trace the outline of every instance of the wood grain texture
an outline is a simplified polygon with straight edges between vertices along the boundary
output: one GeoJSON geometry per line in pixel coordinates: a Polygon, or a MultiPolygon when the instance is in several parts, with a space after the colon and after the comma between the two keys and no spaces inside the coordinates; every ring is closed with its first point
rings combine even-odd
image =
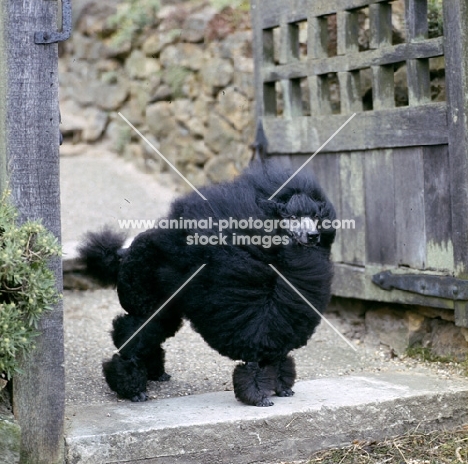
{"type": "Polygon", "coordinates": [[[399,266],[408,266],[415,269],[425,269],[426,249],[424,186],[423,150],[420,146],[414,148],[398,148],[393,150],[393,163],[395,202],[396,261],[399,266]]]}
{"type": "Polygon", "coordinates": [[[444,24],[451,27],[444,27],[444,34],[447,45],[445,58],[446,70],[446,85],[448,114],[450,167],[450,174],[452,217],[453,243],[456,274],[461,277],[468,278],[468,214],[464,214],[468,209],[468,190],[467,186],[468,172],[468,101],[466,94],[468,87],[468,36],[468,5],[466,1],[458,0],[443,1],[444,24]]]}
{"type": "Polygon", "coordinates": [[[312,76],[308,78],[308,82],[310,94],[311,114],[314,115],[332,115],[332,108],[330,96],[330,89],[327,75],[322,76],[312,76]]]}
{"type": "Polygon", "coordinates": [[[365,152],[356,151],[344,153],[340,155],[340,175],[341,197],[341,220],[354,220],[354,228],[340,230],[342,240],[341,244],[342,248],[341,254],[343,262],[355,265],[364,265],[366,260],[366,221],[364,179],[364,162],[365,152]]]}
{"type": "MultiPolygon", "coordinates": [[[[269,0],[261,2],[254,0],[258,4],[257,19],[261,29],[281,25],[289,29],[288,57],[279,65],[272,63],[262,64],[258,78],[268,86],[277,81],[289,82],[285,93],[291,101],[282,118],[264,117],[263,122],[271,154],[286,155],[290,166],[298,166],[312,153],[354,112],[358,113],[351,123],[326,146],[310,165],[342,215],[354,215],[363,225],[363,231],[352,236],[343,232],[337,240],[333,257],[339,269],[334,285],[334,293],[342,296],[430,305],[455,309],[454,302],[396,291],[387,292],[371,284],[370,275],[386,268],[438,272],[468,278],[468,215],[459,212],[468,210],[468,102],[465,95],[468,84],[468,4],[463,0],[444,0],[444,36],[427,40],[427,3],[421,0],[405,0],[406,43],[392,45],[391,5],[384,0],[269,0]],[[430,102],[429,58],[444,56],[446,65],[447,102],[430,102]],[[393,64],[406,62],[409,106],[395,108],[393,64]],[[369,50],[359,52],[357,44],[357,9],[369,7],[371,37],[369,50]],[[362,112],[359,72],[363,69],[373,69],[373,110],[362,112]],[[297,58],[295,22],[303,20],[308,22],[308,54],[302,61],[297,58]],[[329,73],[336,73],[339,81],[341,114],[332,114],[328,81],[329,73]],[[328,56],[327,15],[337,14],[337,56],[328,56]],[[311,116],[302,116],[299,110],[299,81],[306,78],[309,86],[311,116]]],[[[457,316],[464,319],[468,311],[459,305],[457,316]]]]}
{"type": "MultiPolygon", "coordinates": [[[[8,171],[13,200],[18,208],[20,222],[39,219],[60,240],[59,140],[58,81],[58,44],[36,45],[33,38],[35,31],[56,30],[57,1],[31,1],[26,2],[7,2],[5,21],[7,48],[8,99],[7,114],[6,140],[8,156],[8,171]]],[[[64,404],[65,393],[64,372],[63,317],[61,303],[41,318],[38,329],[41,333],[36,342],[37,350],[22,364],[23,373],[14,378],[14,412],[21,427],[21,463],[53,464],[63,462],[64,404]]],[[[61,258],[51,260],[50,265],[55,275],[58,292],[62,293],[62,275],[61,258]]]]}
{"type": "MultiPolygon", "coordinates": [[[[446,144],[448,140],[446,110],[446,103],[432,103],[419,107],[403,107],[378,111],[369,111],[358,113],[348,125],[328,143],[324,150],[326,152],[335,152],[390,147],[446,144]]],[[[312,153],[316,150],[348,119],[350,115],[326,115],[326,99],[322,108],[317,107],[321,100],[314,99],[311,95],[312,102],[316,104],[311,108],[312,116],[284,120],[279,118],[267,117],[263,118],[264,129],[269,142],[269,152],[273,154],[312,153]]]]}
{"type": "Polygon", "coordinates": [[[436,145],[423,148],[424,176],[424,197],[426,241],[426,268],[445,273],[454,273],[454,261],[452,237],[452,207],[450,187],[450,165],[448,145],[436,145]]]}
{"type": "Polygon", "coordinates": [[[255,118],[257,123],[266,114],[273,116],[276,115],[276,97],[274,93],[274,84],[264,84],[263,75],[263,69],[266,63],[272,65],[273,61],[274,51],[273,30],[264,31],[262,25],[261,16],[259,16],[261,0],[251,0],[251,11],[253,34],[253,55],[255,63],[254,72],[255,102],[255,118]],[[264,86],[266,87],[267,95],[267,103],[265,108],[264,86]],[[273,87],[273,98],[271,98],[271,87],[273,87]]]}
{"type": "Polygon", "coordinates": [[[327,22],[326,18],[320,17],[311,17],[308,21],[308,58],[313,59],[326,58],[328,54],[327,51],[328,39],[327,22]]]}
{"type": "Polygon", "coordinates": [[[292,83],[292,80],[281,80],[280,83],[283,100],[283,110],[282,119],[291,119],[293,111],[292,106],[292,93],[293,91],[291,83],[292,83]]]}
{"type": "Polygon", "coordinates": [[[351,72],[342,72],[338,73],[338,77],[340,90],[340,101],[341,103],[340,108],[341,114],[351,114],[351,113],[363,111],[361,92],[360,77],[359,71],[353,71],[351,72]]]}
{"type": "Polygon", "coordinates": [[[337,12],[337,55],[344,55],[350,53],[359,53],[359,48],[358,40],[359,34],[358,14],[356,12],[344,11],[337,12]]]}
{"type": "Polygon", "coordinates": [[[430,78],[429,59],[416,59],[407,61],[407,71],[408,89],[409,105],[413,106],[425,104],[431,102],[431,89],[430,78]]]}
{"type": "Polygon", "coordinates": [[[415,0],[405,0],[405,26],[407,38],[408,41],[419,40],[428,36],[428,21],[427,19],[428,11],[427,1],[415,0]]]}
{"type": "Polygon", "coordinates": [[[439,37],[420,42],[387,46],[383,46],[378,49],[365,51],[355,54],[337,56],[296,61],[287,64],[275,66],[269,66],[263,70],[263,77],[264,81],[274,81],[286,78],[303,77],[310,75],[321,75],[333,72],[340,72],[358,70],[372,66],[387,65],[402,62],[411,59],[420,59],[440,56],[444,54],[443,37],[439,37]]]}
{"type": "Polygon", "coordinates": [[[291,97],[291,117],[303,116],[302,100],[302,96],[301,83],[300,79],[293,79],[289,81],[291,89],[290,93],[291,97]]]}
{"type": "Polygon", "coordinates": [[[367,153],[364,159],[365,171],[365,198],[366,220],[366,263],[386,265],[397,265],[396,252],[395,197],[394,184],[393,159],[392,150],[374,150],[367,153]]]}
{"type": "MultiPolygon", "coordinates": [[[[305,173],[310,172],[315,176],[334,206],[337,214],[337,218],[341,218],[341,196],[340,173],[340,155],[324,155],[318,154],[302,169],[305,173]]],[[[342,262],[342,244],[343,236],[340,230],[336,234],[335,242],[332,248],[332,258],[334,262],[342,262]]],[[[291,160],[293,168],[297,169],[307,158],[307,156],[293,157],[291,160]]]]}
{"type": "MultiPolygon", "coordinates": [[[[334,267],[334,279],[332,283],[332,293],[336,296],[351,298],[364,298],[373,301],[403,303],[449,309],[454,309],[455,305],[454,300],[437,298],[404,291],[395,289],[389,291],[382,289],[373,283],[371,279],[373,275],[381,271],[383,267],[367,265],[365,268],[346,264],[336,263],[334,267]]],[[[399,270],[394,268],[392,272],[408,273],[408,269],[399,270]]],[[[418,271],[418,275],[423,274],[418,271]]]]}
{"type": "Polygon", "coordinates": [[[377,3],[369,6],[370,37],[369,47],[372,49],[378,49],[379,47],[392,44],[392,11],[390,3],[383,3],[381,4],[377,3]]]}
{"type": "Polygon", "coordinates": [[[285,64],[294,60],[294,58],[291,53],[291,33],[290,35],[291,29],[288,23],[282,21],[280,25],[279,34],[280,39],[279,48],[279,64],[285,64]]]}
{"type": "Polygon", "coordinates": [[[394,71],[392,64],[385,66],[372,66],[372,85],[373,107],[374,110],[379,110],[395,107],[394,71]]]}
{"type": "Polygon", "coordinates": [[[283,0],[267,0],[269,1],[258,2],[259,8],[258,12],[262,20],[262,28],[273,27],[279,25],[282,19],[288,22],[296,22],[306,19],[307,15],[310,17],[318,17],[332,14],[341,11],[365,7],[372,4],[389,1],[387,0],[315,0],[312,2],[309,0],[288,0],[287,2],[283,0]]]}
{"type": "MultiPolygon", "coordinates": [[[[0,192],[3,192],[7,186],[7,154],[6,131],[7,99],[7,67],[2,65],[0,68],[0,192]]],[[[6,8],[6,3],[3,1],[0,5],[0,63],[7,63],[7,42],[5,34],[7,13],[6,8]]]]}

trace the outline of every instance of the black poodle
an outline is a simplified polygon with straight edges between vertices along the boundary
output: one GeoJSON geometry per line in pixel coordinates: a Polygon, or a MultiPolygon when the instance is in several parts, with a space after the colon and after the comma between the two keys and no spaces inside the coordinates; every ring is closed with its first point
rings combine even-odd
{"type": "Polygon", "coordinates": [[[243,362],[235,367],[233,374],[234,393],[237,399],[249,405],[271,406],[270,395],[291,396],[296,375],[294,362],[289,352],[306,344],[320,321],[320,315],[298,294],[296,290],[322,314],[329,301],[332,276],[330,249],[335,236],[331,223],[335,217],[335,210],[314,178],[301,173],[295,176],[270,200],[271,196],[285,183],[291,174],[283,168],[270,163],[259,163],[252,166],[232,182],[201,188],[200,192],[206,199],[195,192],[174,201],[167,219],[159,222],[159,227],[144,232],[136,237],[129,248],[123,250],[124,237],[109,230],[88,234],[79,251],[89,274],[104,283],[116,285],[120,302],[126,313],[113,320],[112,339],[119,349],[204,264],[203,268],[137,335],[109,360],[103,363],[103,371],[110,388],[122,397],[137,401],[146,401],[146,380],[168,380],[170,376],[165,372],[163,342],[174,335],[185,317],[209,345],[223,355],[243,362]]]}

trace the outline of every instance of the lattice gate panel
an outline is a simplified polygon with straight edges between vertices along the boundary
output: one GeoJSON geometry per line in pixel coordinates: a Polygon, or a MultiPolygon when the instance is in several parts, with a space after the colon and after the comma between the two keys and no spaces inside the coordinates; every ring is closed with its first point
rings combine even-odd
{"type": "Polygon", "coordinates": [[[463,302],[399,290],[385,291],[372,283],[372,276],[384,270],[399,274],[468,276],[468,216],[457,213],[460,206],[468,212],[468,105],[465,96],[468,79],[468,7],[464,0],[444,0],[444,19],[450,26],[445,28],[444,35],[428,34],[428,0],[252,0],[257,120],[262,124],[268,143],[268,155],[296,169],[329,138],[354,112],[358,114],[304,169],[314,172],[334,203],[340,218],[354,218],[357,224],[354,233],[339,233],[332,253],[335,264],[334,294],[342,296],[452,308],[468,326],[468,310],[463,302]],[[443,63],[441,73],[445,72],[448,102],[442,93],[435,99],[431,77],[434,63],[443,63]],[[399,7],[402,13],[404,28],[396,28],[394,22],[399,7]]]}
{"type": "Polygon", "coordinates": [[[255,55],[257,66],[256,92],[257,96],[257,114],[262,118],[271,153],[309,153],[317,149],[350,114],[364,110],[361,89],[363,71],[370,70],[372,85],[372,111],[365,111],[360,116],[361,122],[334,139],[326,151],[358,150],[387,147],[447,144],[446,106],[444,102],[431,102],[429,72],[429,59],[444,55],[443,37],[427,39],[427,1],[408,0],[406,7],[406,43],[392,44],[392,2],[367,0],[301,1],[253,1],[255,36],[255,55]],[[406,64],[409,106],[395,108],[394,68],[397,63],[406,64]],[[370,36],[368,49],[360,52],[359,39],[359,18],[363,8],[367,9],[370,36]],[[336,25],[336,50],[330,50],[330,21],[331,17],[336,25]],[[338,87],[339,102],[333,102],[330,93],[330,85],[333,81],[338,87]],[[306,52],[299,38],[307,33],[306,52]]]}

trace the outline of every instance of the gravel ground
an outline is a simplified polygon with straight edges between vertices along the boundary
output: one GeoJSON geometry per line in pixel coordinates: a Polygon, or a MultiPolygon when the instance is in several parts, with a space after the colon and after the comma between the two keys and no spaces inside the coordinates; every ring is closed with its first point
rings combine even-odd
{"type": "MultiPolygon", "coordinates": [[[[66,291],[64,295],[67,396],[68,407],[72,409],[82,404],[114,402],[119,401],[114,393],[107,387],[101,372],[101,361],[111,356],[114,349],[109,334],[113,317],[122,312],[115,291],[107,289],[100,289],[91,291],[66,291]]],[[[436,363],[422,363],[408,358],[404,359],[392,358],[387,351],[368,346],[358,340],[352,342],[356,347],[356,353],[329,327],[322,322],[317,332],[306,347],[296,350],[293,354],[296,361],[299,380],[383,371],[431,373],[443,378],[457,374],[456,366],[436,363]]],[[[226,390],[232,391],[231,377],[235,362],[223,357],[209,347],[195,331],[186,323],[176,336],[166,341],[166,370],[172,377],[169,382],[149,382],[148,391],[151,399],[157,399],[226,390]]],[[[331,312],[327,317],[333,325],[346,334],[347,324],[331,312]]]]}

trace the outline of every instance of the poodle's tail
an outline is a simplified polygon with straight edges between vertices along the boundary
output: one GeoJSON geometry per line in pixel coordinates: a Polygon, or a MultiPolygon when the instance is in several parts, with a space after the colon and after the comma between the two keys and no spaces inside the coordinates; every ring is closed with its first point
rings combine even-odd
{"type": "Polygon", "coordinates": [[[116,286],[119,268],[121,259],[124,253],[123,247],[125,240],[125,236],[112,231],[106,228],[100,232],[91,232],[87,233],[82,244],[78,247],[79,258],[86,267],[86,273],[105,286],[112,285],[116,286]]]}

